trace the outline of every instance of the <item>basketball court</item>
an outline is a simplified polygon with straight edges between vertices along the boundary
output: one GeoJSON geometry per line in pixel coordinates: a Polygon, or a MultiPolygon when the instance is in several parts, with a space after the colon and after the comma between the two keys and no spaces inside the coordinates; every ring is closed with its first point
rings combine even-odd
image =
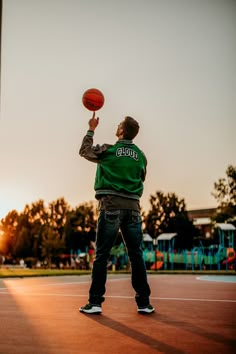
{"type": "Polygon", "coordinates": [[[149,282],[152,290],[151,303],[157,309],[154,314],[144,316],[137,313],[134,298],[134,293],[130,283],[130,275],[109,275],[107,285],[106,300],[103,306],[103,315],[86,315],[79,312],[79,307],[87,302],[87,296],[90,283],[90,276],[78,276],[4,279],[0,279],[0,354],[45,354],[124,353],[219,353],[234,352],[236,345],[236,276],[165,275],[155,274],[149,276],[149,282]]]}

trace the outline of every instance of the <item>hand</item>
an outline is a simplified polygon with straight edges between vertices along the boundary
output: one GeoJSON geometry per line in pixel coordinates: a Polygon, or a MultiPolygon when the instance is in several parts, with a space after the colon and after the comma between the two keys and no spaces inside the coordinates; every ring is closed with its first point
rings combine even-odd
{"type": "Polygon", "coordinates": [[[89,130],[94,131],[98,125],[99,123],[99,117],[96,118],[95,116],[95,112],[93,112],[93,116],[92,117],[89,121],[88,123],[89,125],[89,130]]]}

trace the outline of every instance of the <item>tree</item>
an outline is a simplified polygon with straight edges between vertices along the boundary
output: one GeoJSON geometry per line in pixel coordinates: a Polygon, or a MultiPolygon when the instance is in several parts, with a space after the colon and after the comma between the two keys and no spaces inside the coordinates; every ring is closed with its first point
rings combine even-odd
{"type": "Polygon", "coordinates": [[[71,211],[68,215],[67,220],[65,226],[65,237],[66,247],[68,251],[73,250],[79,250],[84,251],[89,246],[90,242],[95,240],[97,216],[96,213],[94,203],[88,203],[82,204],[77,207],[71,211]]]}
{"type": "Polygon", "coordinates": [[[14,245],[14,252],[13,254],[15,258],[23,257],[36,258],[41,258],[41,246],[43,230],[45,225],[47,224],[48,216],[47,210],[44,204],[44,201],[41,199],[29,205],[27,203],[23,211],[19,216],[14,245]]]}
{"type": "Polygon", "coordinates": [[[214,183],[214,191],[212,194],[216,199],[218,203],[216,216],[213,218],[217,222],[230,222],[236,225],[236,166],[229,165],[226,171],[226,177],[220,179],[214,183]]]}
{"type": "Polygon", "coordinates": [[[157,191],[155,195],[150,195],[150,200],[151,208],[145,218],[145,227],[148,233],[155,239],[159,234],[164,233],[176,232],[178,234],[176,246],[180,248],[192,248],[193,237],[195,233],[195,228],[190,220],[189,220],[184,199],[180,199],[173,193],[169,193],[165,195],[162,191],[157,191]]]}
{"type": "Polygon", "coordinates": [[[15,242],[14,243],[13,250],[12,254],[14,258],[22,258],[31,257],[32,255],[32,242],[31,238],[29,234],[29,228],[22,226],[20,229],[18,226],[18,231],[16,234],[15,242]]]}
{"type": "Polygon", "coordinates": [[[15,231],[14,242],[12,249],[12,256],[15,258],[20,258],[31,257],[32,251],[32,244],[31,229],[31,225],[28,219],[28,215],[23,212],[19,214],[16,229],[15,231]]]}
{"type": "Polygon", "coordinates": [[[19,219],[19,215],[17,211],[15,210],[11,210],[6,216],[6,217],[1,220],[1,235],[2,233],[1,240],[1,251],[5,256],[12,257],[14,245],[16,237],[16,232],[18,224],[19,219]]]}
{"type": "MultiPolygon", "coordinates": [[[[64,246],[64,228],[69,208],[68,204],[65,201],[63,197],[50,203],[48,207],[46,207],[43,200],[39,200],[30,205],[26,204],[24,211],[19,214],[14,210],[8,213],[8,214],[1,222],[1,250],[4,254],[14,258],[27,257],[41,258],[42,254],[42,242],[45,246],[45,235],[48,230],[52,229],[54,233],[58,235],[64,246]]],[[[61,247],[60,243],[57,244],[61,247]]]]}
{"type": "Polygon", "coordinates": [[[45,257],[48,262],[48,266],[51,267],[52,259],[54,257],[56,257],[60,255],[63,251],[65,247],[64,239],[62,238],[61,237],[58,231],[59,230],[54,230],[51,226],[47,225],[46,227],[45,225],[44,231],[42,237],[42,256],[45,257]]]}
{"type": "Polygon", "coordinates": [[[50,203],[49,204],[47,211],[48,218],[47,219],[47,224],[49,224],[53,229],[58,231],[57,232],[62,239],[64,232],[64,228],[68,214],[70,209],[68,204],[65,200],[64,198],[60,198],[50,203]]]}

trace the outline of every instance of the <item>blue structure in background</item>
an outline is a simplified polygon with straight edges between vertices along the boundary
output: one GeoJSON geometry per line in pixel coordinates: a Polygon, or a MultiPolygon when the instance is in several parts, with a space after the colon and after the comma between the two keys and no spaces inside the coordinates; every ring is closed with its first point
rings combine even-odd
{"type": "Polygon", "coordinates": [[[157,238],[157,240],[158,250],[163,253],[164,257],[164,269],[167,269],[169,264],[171,270],[175,269],[174,268],[174,260],[175,242],[175,238],[177,235],[177,233],[161,233],[157,238]]]}
{"type": "Polygon", "coordinates": [[[223,247],[234,248],[235,244],[236,232],[235,234],[236,229],[234,225],[231,224],[219,223],[216,225],[217,227],[219,238],[219,244],[223,247]]]}
{"type": "Polygon", "coordinates": [[[175,241],[179,234],[175,233],[161,233],[156,239],[152,239],[149,235],[145,235],[147,243],[145,245],[145,249],[148,243],[148,248],[152,247],[153,252],[160,251],[163,255],[163,265],[162,269],[186,269],[184,270],[190,269],[192,270],[197,269],[202,270],[206,269],[214,270],[229,269],[229,248],[236,255],[234,247],[235,247],[236,229],[233,224],[228,224],[220,223],[215,226],[218,239],[216,243],[205,248],[201,242],[200,247],[195,247],[190,250],[183,250],[178,253],[175,249],[175,241]]]}

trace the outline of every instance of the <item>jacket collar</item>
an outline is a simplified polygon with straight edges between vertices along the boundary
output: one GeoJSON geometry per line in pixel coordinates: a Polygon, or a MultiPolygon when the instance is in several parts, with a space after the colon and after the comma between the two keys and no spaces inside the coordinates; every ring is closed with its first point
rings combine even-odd
{"type": "Polygon", "coordinates": [[[117,143],[129,144],[133,144],[133,141],[131,140],[125,139],[121,139],[116,142],[117,143]]]}

